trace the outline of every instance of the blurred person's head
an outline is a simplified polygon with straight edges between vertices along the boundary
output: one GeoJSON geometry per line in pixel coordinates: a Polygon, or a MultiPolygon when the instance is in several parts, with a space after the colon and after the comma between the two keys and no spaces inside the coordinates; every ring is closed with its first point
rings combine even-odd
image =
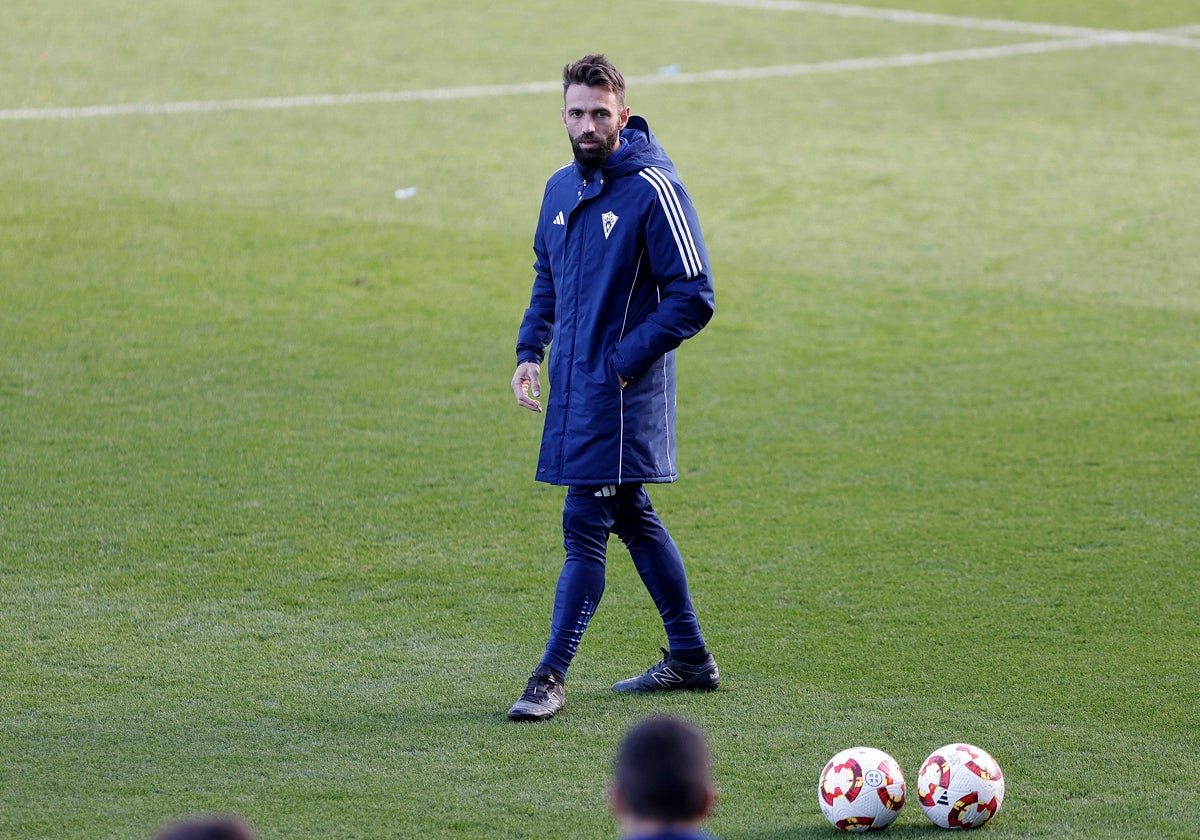
{"type": "Polygon", "coordinates": [[[695,829],[710,815],[716,798],[707,740],[698,728],[685,721],[668,717],[646,719],[629,730],[617,750],[610,793],[611,806],[624,834],[628,836],[672,829],[695,829]]]}
{"type": "Polygon", "coordinates": [[[173,823],[162,827],[154,836],[154,840],[255,840],[253,832],[241,819],[231,816],[218,816],[214,817],[195,818],[173,823]]]}

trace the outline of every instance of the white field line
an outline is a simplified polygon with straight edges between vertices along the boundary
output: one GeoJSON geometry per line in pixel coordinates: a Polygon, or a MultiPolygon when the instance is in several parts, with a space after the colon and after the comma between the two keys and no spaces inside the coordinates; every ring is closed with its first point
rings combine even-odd
{"type": "Polygon", "coordinates": [[[203,100],[154,103],[138,103],[49,108],[32,108],[0,110],[0,121],[71,119],[140,115],[154,115],[238,111],[277,110],[362,104],[416,102],[561,92],[561,81],[498,85],[339,94],[323,94],[223,100],[203,100]]]}
{"type": "Polygon", "coordinates": [[[674,0],[674,2],[767,10],[875,20],[904,24],[935,26],[1069,38],[1091,37],[1104,39],[1115,38],[1121,43],[1146,43],[1179,46],[1187,48],[1200,48],[1200,43],[1187,37],[1188,32],[1179,30],[1138,32],[964,16],[958,16],[836,3],[810,2],[803,0],[674,0]]]}
{"type": "Polygon", "coordinates": [[[744,80],[802,76],[831,73],[925,66],[939,64],[986,60],[1017,56],[1073,50],[1083,50],[1111,44],[1128,43],[1114,38],[1099,40],[1093,37],[1051,40],[921,53],[910,53],[893,56],[842,59],[811,63],[690,72],[672,75],[640,77],[634,80],[638,85],[744,80]]]}
{"type": "MultiPolygon", "coordinates": [[[[554,93],[561,91],[561,81],[368,93],[328,94],[246,99],[184,101],[160,103],[95,105],[91,106],[0,110],[0,121],[66,120],[111,117],[293,109],[361,104],[417,102],[554,93]]],[[[889,56],[843,59],[810,63],[689,72],[666,75],[631,77],[626,81],[633,87],[792,77],[822,74],[910,67],[992,59],[1069,50],[1082,50],[1121,42],[1113,38],[1100,39],[1088,37],[889,56]]]]}
{"type": "MultiPolygon", "coordinates": [[[[1200,48],[1200,41],[1185,37],[1200,26],[1181,27],[1165,32],[1145,32],[1093,29],[952,16],[796,0],[674,0],[678,2],[704,3],[880,19],[896,22],[963,26],[1061,38],[1052,40],[890,56],[832,60],[820,62],[632,77],[627,81],[637,86],[794,77],[820,74],[900,68],[1001,58],[1112,45],[1151,43],[1200,48]]],[[[364,104],[422,102],[554,93],[560,91],[560,81],[338,94],[324,94],[220,100],[202,100],[0,110],[0,122],[60,120],[241,111],[283,110],[364,104]]]]}

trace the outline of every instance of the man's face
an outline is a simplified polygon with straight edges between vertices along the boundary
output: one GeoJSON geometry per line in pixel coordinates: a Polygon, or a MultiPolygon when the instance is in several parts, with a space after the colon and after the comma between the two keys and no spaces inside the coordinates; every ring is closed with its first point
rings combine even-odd
{"type": "Polygon", "coordinates": [[[630,111],[620,103],[617,94],[605,88],[575,84],[568,87],[564,96],[563,121],[568,133],[576,160],[585,168],[594,168],[602,164],[617,147],[619,140],[619,132],[627,123],[630,111]]]}

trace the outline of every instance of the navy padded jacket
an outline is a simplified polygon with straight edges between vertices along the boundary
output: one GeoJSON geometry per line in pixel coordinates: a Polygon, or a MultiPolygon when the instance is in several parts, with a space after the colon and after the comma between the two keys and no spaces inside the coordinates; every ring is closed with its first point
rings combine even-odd
{"type": "Polygon", "coordinates": [[[534,241],[536,279],[516,342],[517,362],[543,361],[549,346],[547,407],[536,479],[558,485],[593,485],[673,482],[676,478],[674,349],[705,326],[714,312],[714,294],[706,248],[694,207],[671,162],[642,117],[632,116],[621,133],[622,145],[599,170],[584,170],[575,162],[553,173],[546,186],[534,241]],[[618,376],[629,382],[622,391],[618,376]]]}

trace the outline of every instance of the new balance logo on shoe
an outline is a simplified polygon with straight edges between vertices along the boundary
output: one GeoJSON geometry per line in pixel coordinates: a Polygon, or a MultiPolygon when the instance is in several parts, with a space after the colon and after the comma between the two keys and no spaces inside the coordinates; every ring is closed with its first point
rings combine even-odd
{"type": "Polygon", "coordinates": [[[677,685],[683,683],[684,679],[666,666],[662,666],[661,670],[654,671],[650,675],[659,685],[668,690],[677,685]]]}
{"type": "Polygon", "coordinates": [[[557,214],[553,221],[553,225],[565,225],[565,221],[564,216],[562,211],[560,210],[557,214]]]}

